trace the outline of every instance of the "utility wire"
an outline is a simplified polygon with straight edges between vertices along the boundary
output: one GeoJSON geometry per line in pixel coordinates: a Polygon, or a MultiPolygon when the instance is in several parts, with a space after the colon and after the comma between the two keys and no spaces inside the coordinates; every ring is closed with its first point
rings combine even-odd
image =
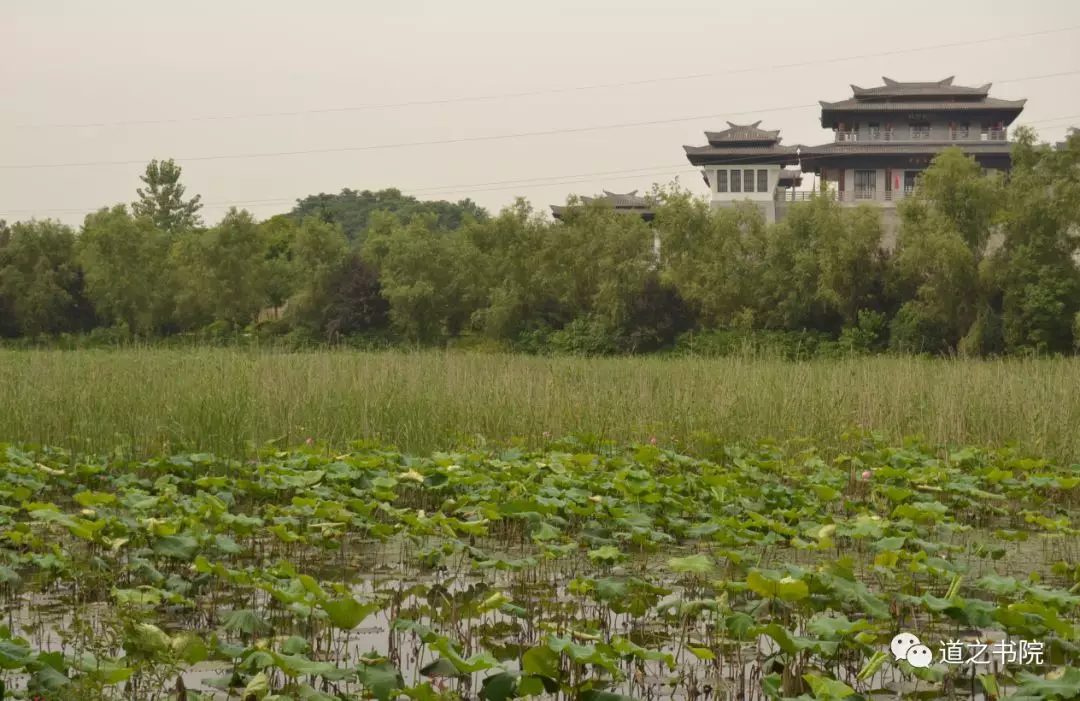
{"type": "MultiPolygon", "coordinates": [[[[404,194],[441,194],[464,192],[482,192],[508,190],[520,187],[541,187],[588,182],[604,175],[606,180],[624,180],[654,176],[699,173],[701,168],[685,162],[680,164],[670,164],[624,169],[537,177],[521,179],[508,179],[456,185],[430,186],[415,188],[402,187],[396,188],[404,194]]],[[[294,204],[305,198],[292,198],[208,201],[200,203],[206,208],[272,204],[294,204]]],[[[25,213],[78,213],[94,211],[100,207],[64,208],[4,210],[5,215],[25,213]]],[[[729,157],[724,165],[754,165],[760,162],[760,156],[729,157]]],[[[1025,125],[1079,118],[1080,114],[1059,116],[1025,122],[1025,125]]]]}
{"type": "MultiPolygon", "coordinates": [[[[512,180],[503,180],[455,185],[431,186],[416,188],[397,187],[404,195],[446,192],[499,190],[528,186],[537,187],[587,181],[597,177],[618,175],[622,177],[610,179],[626,179],[692,171],[696,172],[697,167],[685,162],[681,164],[672,164],[616,170],[569,174],[512,180]]],[[[305,198],[294,197],[245,200],[225,200],[200,202],[205,208],[266,204],[278,204],[295,203],[305,198]]],[[[40,212],[57,213],[76,213],[94,211],[101,206],[96,207],[3,210],[3,214],[36,213],[40,212]]],[[[732,163],[738,165],[744,161],[738,159],[731,159],[732,163]]]]}
{"type": "MultiPolygon", "coordinates": [[[[512,189],[519,187],[539,187],[586,182],[601,176],[615,176],[608,180],[624,180],[654,175],[681,174],[690,171],[697,172],[699,167],[686,163],[640,167],[636,168],[514,179],[414,188],[397,188],[405,194],[426,194],[494,191],[512,189]]],[[[208,201],[200,203],[207,208],[270,204],[293,204],[305,198],[292,197],[243,200],[208,201]]],[[[80,208],[14,209],[2,211],[7,215],[30,213],[78,213],[94,211],[101,207],[84,207],[80,208]]],[[[1029,121],[1023,124],[1028,125],[1080,118],[1080,114],[1064,115],[1029,121]]],[[[759,156],[729,158],[727,165],[737,165],[756,162],[759,156]]]]}
{"type": "Polygon", "coordinates": [[[161,119],[125,120],[78,123],[52,123],[17,125],[7,128],[24,130],[35,129],[87,128],[171,124],[195,122],[273,118],[321,114],[369,111],[474,102],[479,102],[630,87],[682,81],[690,81],[725,76],[831,64],[949,48],[971,46],[1017,39],[1051,35],[1076,31],[1080,25],[948,43],[821,59],[801,60],[797,62],[740,68],[708,72],[537,90],[390,103],[285,111],[210,115],[161,119]]]}
{"type": "MultiPolygon", "coordinates": [[[[236,160],[348,152],[363,152],[404,148],[515,139],[520,138],[589,132],[696,121],[729,117],[735,114],[744,115],[777,112],[814,107],[819,108],[820,102],[749,110],[735,113],[730,112],[641,121],[503,134],[494,134],[421,141],[342,147],[331,147],[290,151],[258,152],[238,154],[222,154],[190,157],[176,160],[184,162],[195,162],[225,160],[236,160]]],[[[0,170],[19,170],[136,165],[144,164],[147,159],[127,159],[123,160],[91,161],[47,164],[0,164],[0,170]]],[[[997,81],[999,84],[1068,76],[1080,74],[1080,69],[997,81]]]]}

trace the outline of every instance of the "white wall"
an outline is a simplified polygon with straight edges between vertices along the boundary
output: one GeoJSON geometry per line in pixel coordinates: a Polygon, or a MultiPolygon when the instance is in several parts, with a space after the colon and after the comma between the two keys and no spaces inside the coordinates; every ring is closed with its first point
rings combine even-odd
{"type": "Polygon", "coordinates": [[[726,203],[742,201],[747,199],[757,202],[772,202],[779,178],[781,166],[765,164],[748,164],[744,166],[737,165],[723,166],[710,166],[706,168],[710,184],[712,203],[726,203]],[[731,171],[738,170],[741,184],[742,172],[745,168],[754,170],[754,183],[755,191],[750,193],[744,192],[730,192],[731,171]],[[729,170],[728,185],[728,192],[717,192],[717,170],[729,170]],[[768,171],[768,186],[765,192],[757,192],[757,172],[760,168],[768,171]]]}

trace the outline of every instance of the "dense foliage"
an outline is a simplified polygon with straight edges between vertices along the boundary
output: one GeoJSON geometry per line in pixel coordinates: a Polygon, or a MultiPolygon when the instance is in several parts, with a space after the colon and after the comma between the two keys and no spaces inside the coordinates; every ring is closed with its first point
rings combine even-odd
{"type": "Polygon", "coordinates": [[[589,452],[572,439],[551,443],[545,451],[438,453],[422,459],[367,445],[338,456],[314,444],[293,452],[264,451],[247,461],[228,461],[206,454],[171,454],[143,462],[5,445],[0,457],[0,580],[8,624],[0,630],[0,682],[44,699],[199,699],[215,687],[247,700],[379,699],[507,701],[535,695],[577,701],[727,698],[726,689],[749,701],[981,698],[1040,701],[1080,699],[1078,606],[1080,470],[976,449],[936,450],[916,444],[892,448],[869,436],[850,436],[849,452],[827,461],[810,445],[740,447],[714,443],[704,457],[690,457],[648,445],[589,452]],[[935,651],[935,666],[919,670],[886,654],[889,640],[901,630],[915,633],[935,651]],[[972,640],[987,644],[986,662],[942,664],[937,650],[955,640],[973,660],[972,640]],[[1040,644],[1040,655],[988,663],[1006,653],[1005,639],[1040,644]]]}
{"type": "Polygon", "coordinates": [[[884,250],[881,218],[873,207],[845,208],[824,195],[795,205],[777,225],[767,225],[753,206],[716,210],[676,186],[653,191],[656,219],[651,225],[608,208],[602,201],[570,205],[563,221],[551,222],[521,201],[492,217],[472,203],[423,202],[394,190],[317,195],[300,200],[291,213],[259,222],[244,211],[231,210],[213,227],[199,223],[197,198],[185,202],[176,165],[151,163],[133,211],[121,206],[91,214],[78,233],[53,221],[29,221],[0,227],[0,333],[10,336],[74,335],[96,325],[104,336],[150,338],[180,332],[234,338],[239,332],[317,341],[362,337],[369,341],[430,344],[467,342],[535,352],[630,353],[688,346],[719,349],[739,344],[793,346],[801,353],[896,351],[982,355],[1005,353],[1072,353],[1080,343],[1080,227],[1080,135],[1059,149],[1037,144],[1033,132],[1020,130],[1008,178],[987,175],[957,148],[942,153],[921,177],[916,195],[902,203],[895,248],[884,250]],[[653,255],[654,231],[662,243],[660,260],[653,255]]]}

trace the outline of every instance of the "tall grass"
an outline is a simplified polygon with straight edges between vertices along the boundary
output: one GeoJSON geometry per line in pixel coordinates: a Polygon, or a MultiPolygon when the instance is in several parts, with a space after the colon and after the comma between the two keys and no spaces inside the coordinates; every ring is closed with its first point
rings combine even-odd
{"type": "Polygon", "coordinates": [[[995,446],[1014,440],[1026,452],[1068,461],[1080,456],[1080,359],[971,361],[881,357],[799,363],[757,358],[644,358],[590,359],[431,352],[365,352],[329,351],[291,354],[225,349],[144,351],[0,351],[0,439],[101,451],[124,443],[139,454],[181,448],[241,455],[249,443],[277,439],[290,444],[310,438],[341,446],[354,439],[375,439],[415,452],[443,449],[474,439],[540,441],[542,434],[588,433],[619,441],[689,441],[697,431],[738,440],[803,436],[829,442],[853,424],[877,430],[894,440],[919,433],[934,442],[958,442],[995,446]]]}

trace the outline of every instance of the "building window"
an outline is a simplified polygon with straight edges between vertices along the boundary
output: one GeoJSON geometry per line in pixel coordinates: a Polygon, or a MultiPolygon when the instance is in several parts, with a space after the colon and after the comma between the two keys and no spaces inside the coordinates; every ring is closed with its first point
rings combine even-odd
{"type": "Polygon", "coordinates": [[[743,190],[747,193],[754,193],[754,170],[750,169],[743,170],[743,190]]]}
{"type": "Polygon", "coordinates": [[[768,171],[765,169],[759,169],[757,172],[757,192],[768,192],[768,171]]]}
{"type": "Polygon", "coordinates": [[[728,190],[728,174],[727,170],[716,170],[716,191],[719,193],[726,193],[728,190]]]}
{"type": "Polygon", "coordinates": [[[968,122],[961,123],[952,125],[951,136],[952,140],[967,140],[970,136],[970,126],[968,122]]]}
{"type": "Polygon", "coordinates": [[[868,123],[868,138],[873,141],[880,140],[881,136],[880,124],[876,123],[868,123]]]}
{"type": "Polygon", "coordinates": [[[904,193],[905,197],[913,194],[915,189],[918,172],[916,171],[905,171],[904,176],[904,193]]]}
{"type": "Polygon", "coordinates": [[[876,192],[876,170],[857,170],[854,172],[855,186],[855,199],[874,199],[876,192]]]}
{"type": "Polygon", "coordinates": [[[929,124],[923,123],[912,123],[910,126],[910,138],[913,140],[927,140],[930,138],[931,128],[929,124]]]}
{"type": "Polygon", "coordinates": [[[741,192],[741,187],[740,170],[731,170],[730,189],[731,193],[737,193],[741,192]]]}

